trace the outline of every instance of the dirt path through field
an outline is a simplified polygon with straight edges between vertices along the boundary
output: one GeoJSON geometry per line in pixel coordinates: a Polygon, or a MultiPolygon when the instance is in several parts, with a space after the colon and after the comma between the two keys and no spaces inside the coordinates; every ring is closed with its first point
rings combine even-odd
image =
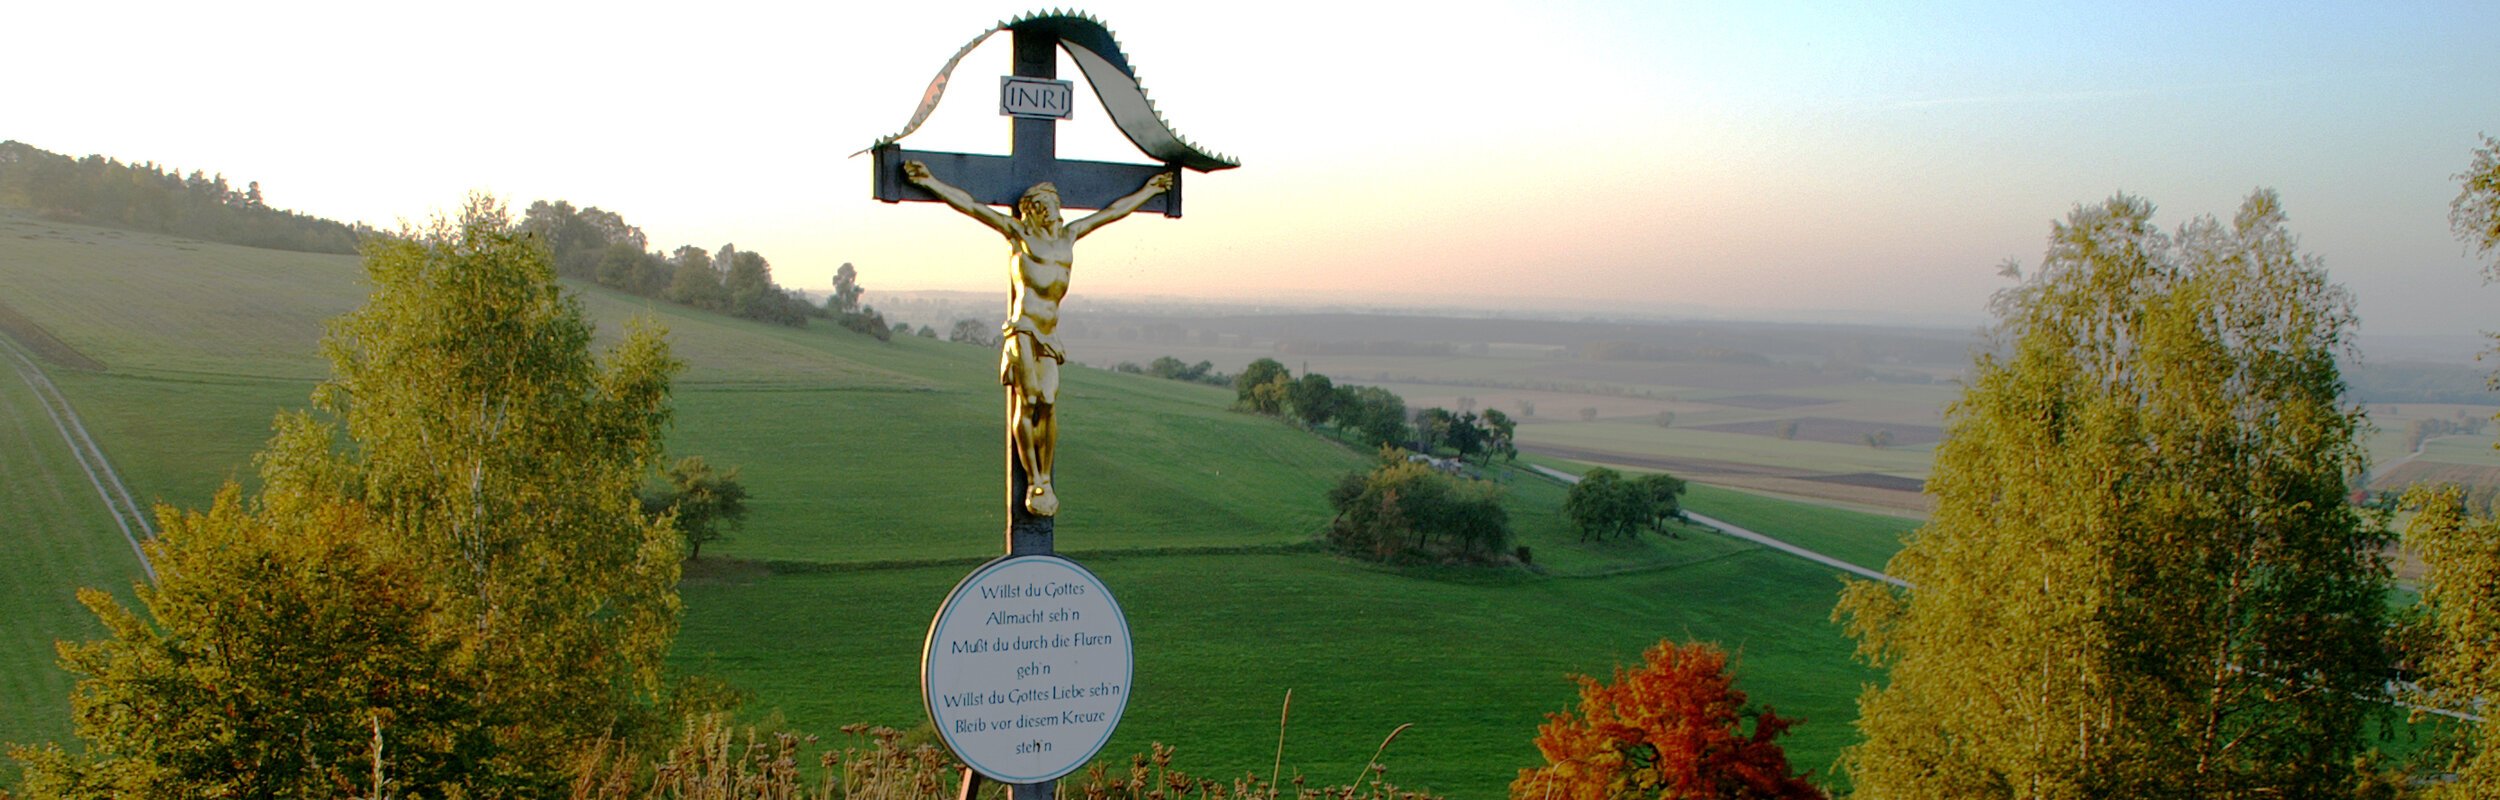
{"type": "MultiPolygon", "coordinates": [[[[1696,522],[1712,527],[1729,536],[1763,545],[1783,552],[1859,576],[1907,588],[1911,585],[1899,578],[1792,544],[1785,541],[1700,514],[1687,512],[1686,516],[1696,522]]],[[[1578,483],[1579,477],[1541,466],[1530,466],[1533,470],[1570,484],[1578,483]]]]}
{"type": "Polygon", "coordinates": [[[140,543],[143,537],[153,539],[155,534],[144,507],[138,503],[66,399],[25,349],[11,336],[0,336],[0,362],[4,362],[33,390],[37,403],[62,437],[90,483],[104,502],[151,582],[156,578],[153,566],[140,543]]]}
{"type": "Polygon", "coordinates": [[[1831,503],[1883,509],[1885,513],[1920,518],[1933,510],[1933,500],[1924,494],[1922,480],[1869,473],[1837,474],[1733,462],[1602,451],[1540,444],[1520,446],[1520,452],[1590,463],[1624,466],[1665,471],[1684,479],[1701,479],[1709,483],[1831,503]]]}

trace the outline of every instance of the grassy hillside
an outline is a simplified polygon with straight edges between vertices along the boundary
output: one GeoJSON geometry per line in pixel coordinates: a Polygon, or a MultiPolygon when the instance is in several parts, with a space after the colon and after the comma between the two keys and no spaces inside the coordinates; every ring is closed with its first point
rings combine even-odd
{"type": "Polygon", "coordinates": [[[0,741],[37,741],[65,739],[70,730],[66,701],[71,676],[53,667],[53,643],[64,638],[84,639],[100,635],[104,629],[75,599],[80,586],[104,587],[124,593],[141,567],[31,388],[16,373],[0,365],[0,545],[9,555],[0,559],[0,639],[0,741]]]}
{"type": "MultiPolygon", "coordinates": [[[[1162,741],[1182,746],[1182,767],[1217,776],[1260,768],[1274,758],[1275,710],[1286,687],[1297,692],[1286,761],[1325,781],[1343,781],[1392,726],[1417,722],[1389,756],[1398,781],[1468,797],[1492,796],[1535,754],[1529,743],[1541,715],[1572,703],[1568,672],[1604,672],[1662,637],[1714,639],[1742,652],[1741,687],[1807,723],[1793,740],[1797,763],[1823,769],[1846,739],[1863,673],[1826,617],[1838,585],[1831,573],[1711,535],[1583,543],[1560,521],[1561,487],[1506,469],[1512,517],[1545,574],[1383,570],[1333,558],[1303,544],[1328,520],[1325,487],[1371,458],[1272,420],[1231,412],[1227,390],[1073,367],[1064,386],[1060,543],[1117,587],[1140,644],[1137,697],[1110,756],[1162,741]]],[[[610,338],[624,319],[644,314],[664,325],[688,369],[678,384],[671,450],[741,467],[754,498],[747,528],[708,549],[684,588],[688,612],[675,663],[720,674],[755,693],[751,710],[821,734],[850,721],[913,727],[923,720],[913,676],[930,613],[968,564],[997,554],[1004,522],[1002,405],[993,350],[906,337],[887,344],[826,326],[799,330],[740,321],[587,287],[579,296],[610,338]]],[[[0,296],[101,369],[51,369],[141,497],[198,507],[227,479],[246,479],[274,412],[301,407],[326,367],[316,353],[323,320],[357,306],[364,289],[355,259],[268,252],[0,216],[0,296]]],[[[1,652],[0,692],[0,740],[56,740],[66,729],[49,640],[93,633],[84,613],[61,603],[77,585],[126,586],[136,572],[125,545],[52,464],[59,439],[39,430],[0,445],[0,547],[36,554],[4,568],[13,608],[1,652]]],[[[1883,526],[1812,510],[1781,515],[1779,502],[1701,490],[1692,505],[1768,531],[1846,537],[1849,557],[1881,563],[1883,526]]],[[[23,401],[0,386],[0,424],[30,425],[23,401]]]]}

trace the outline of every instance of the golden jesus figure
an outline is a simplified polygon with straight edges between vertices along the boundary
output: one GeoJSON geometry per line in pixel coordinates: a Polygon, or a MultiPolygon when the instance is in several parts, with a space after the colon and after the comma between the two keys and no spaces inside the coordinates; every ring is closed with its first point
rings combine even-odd
{"type": "Polygon", "coordinates": [[[1170,173],[1154,175],[1142,188],[1107,205],[1101,211],[1071,222],[1063,222],[1056,187],[1045,181],[1025,191],[1012,218],[974,199],[966,191],[933,178],[926,164],[917,160],[903,163],[904,176],[961,213],[977,219],[1003,235],[1011,244],[1010,278],[1011,300],[1008,317],[1002,328],[1000,380],[1014,394],[1015,418],[1011,421],[1015,454],[1031,483],[1022,503],[1034,516],[1053,517],[1060,506],[1051,482],[1056,443],[1055,407],[1060,367],[1066,357],[1055,331],[1073,267],[1073,243],[1093,231],[1130,214],[1174,184],[1170,173]]]}

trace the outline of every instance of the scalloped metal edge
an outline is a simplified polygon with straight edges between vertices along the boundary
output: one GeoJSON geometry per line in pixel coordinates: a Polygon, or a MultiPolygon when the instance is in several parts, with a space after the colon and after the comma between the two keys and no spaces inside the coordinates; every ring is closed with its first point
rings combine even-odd
{"type": "MultiPolygon", "coordinates": [[[[1075,20],[1101,29],[1109,39],[1118,61],[1113,63],[1135,86],[1152,120],[1173,140],[1193,154],[1218,165],[1210,168],[1191,167],[1203,171],[1240,167],[1238,158],[1202,146],[1182,134],[1161,114],[1149,92],[1137,78],[1136,70],[1120,44],[1118,34],[1099,18],[1084,12],[1054,8],[1047,11],[1032,11],[997,23],[985,30],[959,51],[956,59],[1001,30],[1014,30],[1024,25],[1054,19],[1075,20]]],[[[879,138],[865,152],[894,144],[915,131],[923,120],[916,120],[901,131],[879,138]]],[[[941,79],[948,79],[957,61],[951,58],[948,65],[940,74],[941,79]]],[[[1066,40],[1062,38],[1060,46],[1066,48],[1066,40]]]]}

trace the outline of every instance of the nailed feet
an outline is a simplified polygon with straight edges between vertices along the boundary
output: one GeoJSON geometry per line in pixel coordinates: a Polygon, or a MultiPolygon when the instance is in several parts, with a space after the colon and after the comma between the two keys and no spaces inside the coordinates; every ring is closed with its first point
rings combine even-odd
{"type": "Polygon", "coordinates": [[[1054,517],[1059,507],[1059,502],[1050,484],[1045,482],[1032,485],[1024,502],[1026,510],[1035,516],[1054,517]]]}

